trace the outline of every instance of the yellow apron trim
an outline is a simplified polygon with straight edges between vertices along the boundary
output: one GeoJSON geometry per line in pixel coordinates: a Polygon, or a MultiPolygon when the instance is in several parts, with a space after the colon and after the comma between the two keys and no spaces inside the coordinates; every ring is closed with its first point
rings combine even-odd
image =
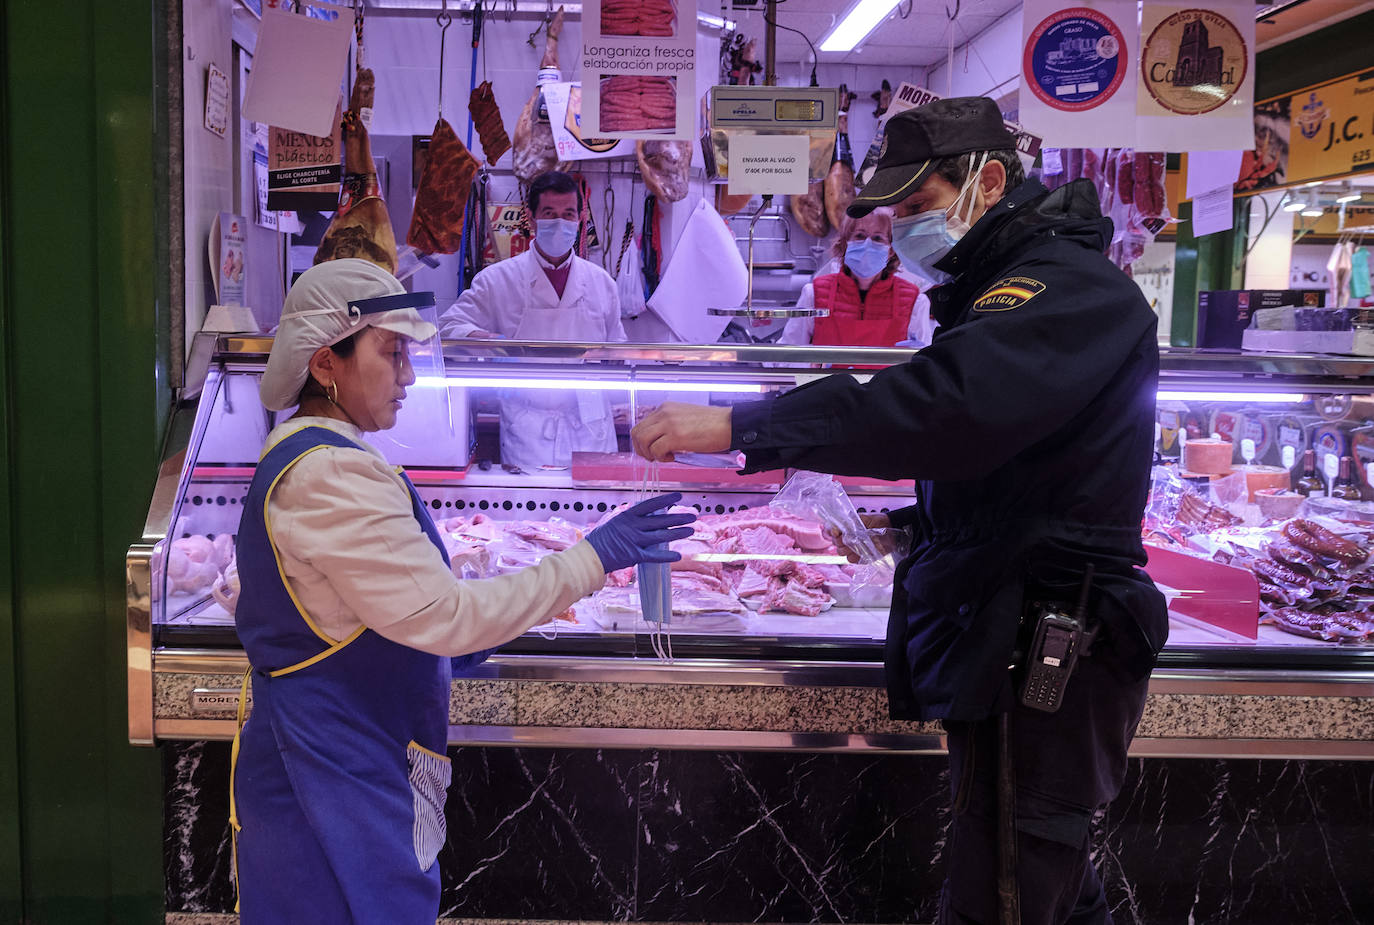
{"type": "Polygon", "coordinates": [[[324,448],[329,445],[322,444],[310,448],[287,463],[273,480],[266,490],[263,505],[263,517],[266,532],[282,584],[303,620],[314,634],[331,647],[337,645],[339,641],[329,636],[320,629],[299,601],[285,573],[280,554],[272,532],[269,510],[270,498],[278,482],[300,460],[311,453],[324,448]]]}
{"type": "Polygon", "coordinates": [[[240,738],[245,719],[246,701],[252,669],[248,668],[244,674],[237,706],[237,722],[236,731],[231,748],[231,764],[229,793],[233,872],[236,897],[234,911],[239,913],[239,882],[237,844],[237,836],[242,827],[237,816],[235,792],[235,782],[236,766],[240,748],[240,738]]]}
{"type": "Polygon", "coordinates": [[[450,760],[446,755],[438,753],[432,750],[427,748],[416,741],[412,739],[409,743],[410,746],[420,751],[448,763],[450,760]]]}
{"type": "Polygon", "coordinates": [[[317,663],[343,649],[362,635],[366,630],[367,626],[361,626],[344,640],[336,642],[324,651],[305,660],[289,666],[269,672],[269,676],[274,678],[293,673],[317,663]]]}

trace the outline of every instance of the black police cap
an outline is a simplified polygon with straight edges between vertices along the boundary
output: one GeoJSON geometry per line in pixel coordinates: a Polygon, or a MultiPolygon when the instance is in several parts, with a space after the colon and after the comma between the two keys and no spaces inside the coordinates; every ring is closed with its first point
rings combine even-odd
{"type": "Polygon", "coordinates": [[[1003,118],[993,101],[985,97],[958,97],[938,100],[894,115],[887,123],[876,169],[847,210],[850,217],[860,218],[878,207],[895,205],[914,193],[931,173],[936,163],[943,158],[973,152],[1014,149],[1016,139],[1005,127],[1003,118]]]}

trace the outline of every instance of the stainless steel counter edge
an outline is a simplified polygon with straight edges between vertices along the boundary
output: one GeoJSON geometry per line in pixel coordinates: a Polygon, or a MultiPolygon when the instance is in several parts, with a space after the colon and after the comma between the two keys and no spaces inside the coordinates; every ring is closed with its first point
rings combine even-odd
{"type": "MultiPolygon", "coordinates": [[[[655,659],[522,655],[495,655],[464,678],[472,680],[504,680],[723,685],[837,687],[884,687],[882,666],[872,662],[792,662],[769,660],[691,659],[668,664],[655,659]]],[[[1193,670],[1156,670],[1151,681],[1151,693],[1328,697],[1333,696],[1358,697],[1374,696],[1374,674],[1358,672],[1310,671],[1284,673],[1255,669],[1197,669],[1193,670]]],[[[242,652],[189,649],[161,649],[155,655],[155,673],[223,674],[239,678],[249,666],[242,652]]]]}
{"type": "MultiPolygon", "coordinates": [[[[934,755],[944,748],[936,725],[911,723],[909,732],[884,717],[881,667],[870,663],[692,661],[689,665],[607,658],[497,656],[469,677],[455,680],[450,744],[490,746],[844,751],[891,751],[934,755]],[[661,684],[664,699],[658,703],[651,689],[661,684]]],[[[1150,703],[1132,754],[1142,757],[1244,757],[1328,759],[1374,758],[1374,678],[1342,672],[1304,672],[1301,678],[1258,671],[1159,671],[1152,681],[1150,703]]],[[[230,716],[246,661],[241,653],[165,649],[155,654],[155,674],[168,685],[169,704],[152,725],[158,739],[229,739],[236,729],[230,716]],[[197,716],[187,701],[199,699],[207,715],[197,716]]]]}

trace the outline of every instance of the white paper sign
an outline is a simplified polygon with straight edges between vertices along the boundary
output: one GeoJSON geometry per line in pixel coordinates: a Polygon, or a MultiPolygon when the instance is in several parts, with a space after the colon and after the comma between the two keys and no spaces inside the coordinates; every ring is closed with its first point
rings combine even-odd
{"type": "Polygon", "coordinates": [[[1242,151],[1202,151],[1189,154],[1187,162],[1186,198],[1191,199],[1202,194],[1225,187],[1232,187],[1238,181],[1242,155],[1242,151]]]}
{"type": "Polygon", "coordinates": [[[1060,147],[1131,147],[1136,145],[1135,111],[1138,82],[1135,76],[1136,51],[1139,41],[1136,0],[1081,0],[1070,5],[1053,0],[1025,0],[1022,11],[1022,82],[1019,116],[1025,126],[1060,147]]]}
{"type": "Polygon", "coordinates": [[[1282,449],[1282,462],[1284,467],[1290,469],[1294,467],[1296,459],[1296,449],[1292,446],[1285,445],[1282,449]]]}
{"type": "Polygon", "coordinates": [[[205,128],[222,138],[226,135],[229,119],[230,86],[228,76],[212,63],[207,70],[204,121],[205,128]]]}
{"type": "Polygon", "coordinates": [[[245,118],[313,136],[326,137],[331,136],[350,43],[354,35],[354,20],[352,10],[341,10],[338,19],[330,21],[269,9],[264,9],[252,68],[248,78],[243,108],[245,118]]]}
{"type": "Polygon", "coordinates": [[[1192,204],[1193,235],[1198,237],[1233,228],[1234,202],[1234,189],[1229,185],[1194,197],[1192,204]]]}
{"type": "Polygon", "coordinates": [[[809,139],[804,135],[737,135],[730,140],[728,170],[728,191],[730,195],[777,194],[804,195],[808,191],[809,139]]]}
{"type": "Polygon", "coordinates": [[[592,138],[695,139],[696,63],[696,5],[678,0],[587,0],[582,7],[582,127],[592,138]]]}

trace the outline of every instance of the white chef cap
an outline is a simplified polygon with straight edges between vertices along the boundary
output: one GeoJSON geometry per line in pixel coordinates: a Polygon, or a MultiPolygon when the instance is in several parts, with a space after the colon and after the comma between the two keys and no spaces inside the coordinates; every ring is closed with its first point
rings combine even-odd
{"type": "Polygon", "coordinates": [[[434,338],[438,330],[418,309],[434,306],[433,292],[408,293],[394,276],[372,262],[356,258],[343,258],[318,264],[300,275],[287,295],[269,358],[260,385],[260,398],[265,407],[276,412],[294,405],[309,375],[308,361],[319,348],[333,345],[369,325],[398,333],[420,342],[434,338]]]}

